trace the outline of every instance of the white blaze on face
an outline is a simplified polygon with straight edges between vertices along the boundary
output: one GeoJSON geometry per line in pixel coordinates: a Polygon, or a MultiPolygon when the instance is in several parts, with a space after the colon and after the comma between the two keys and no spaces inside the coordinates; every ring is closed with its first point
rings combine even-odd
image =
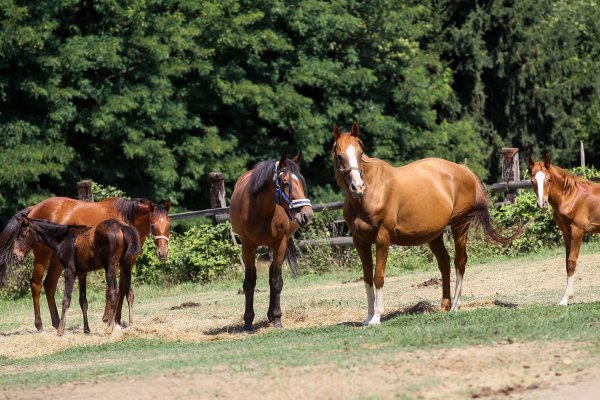
{"type": "Polygon", "coordinates": [[[541,171],[540,171],[535,174],[535,178],[537,182],[538,206],[543,207],[544,203],[544,198],[543,200],[544,192],[544,188],[545,174],[541,171]]]}
{"type": "Polygon", "coordinates": [[[354,168],[349,172],[351,180],[355,187],[362,187],[363,181],[360,175],[358,168],[359,166],[355,146],[351,145],[346,149],[346,153],[349,161],[349,167],[354,168]]]}

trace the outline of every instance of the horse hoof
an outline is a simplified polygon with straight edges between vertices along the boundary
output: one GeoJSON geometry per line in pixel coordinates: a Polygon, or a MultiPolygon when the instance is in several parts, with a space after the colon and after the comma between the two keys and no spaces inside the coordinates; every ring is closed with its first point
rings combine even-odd
{"type": "Polygon", "coordinates": [[[251,334],[254,333],[254,329],[253,329],[252,325],[248,326],[244,326],[243,331],[243,333],[247,334],[251,334]]]}
{"type": "Polygon", "coordinates": [[[90,329],[84,329],[84,333],[86,334],[90,334],[91,333],[90,329]]]}
{"type": "Polygon", "coordinates": [[[283,326],[280,320],[275,320],[273,324],[273,327],[277,329],[282,329],[283,327],[283,326]]]}
{"type": "Polygon", "coordinates": [[[440,306],[440,310],[443,311],[450,311],[452,307],[451,306],[451,301],[447,299],[444,299],[441,304],[440,306]]]}
{"type": "Polygon", "coordinates": [[[380,316],[375,316],[369,321],[367,326],[373,326],[380,325],[380,316]]]}

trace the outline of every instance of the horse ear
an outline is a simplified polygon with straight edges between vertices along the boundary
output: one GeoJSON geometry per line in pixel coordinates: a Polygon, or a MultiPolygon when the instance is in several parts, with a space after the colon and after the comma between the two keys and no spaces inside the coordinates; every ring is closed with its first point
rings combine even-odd
{"type": "Polygon", "coordinates": [[[171,202],[170,200],[166,200],[164,204],[164,208],[168,213],[169,211],[171,206],[171,202]]]}
{"type": "Polygon", "coordinates": [[[279,161],[279,166],[280,168],[284,168],[287,164],[287,156],[288,155],[284,154],[279,161]]]}
{"type": "Polygon", "coordinates": [[[358,122],[355,121],[353,124],[352,129],[352,133],[351,131],[352,136],[358,138],[359,134],[359,127],[358,122]]]}
{"type": "Polygon", "coordinates": [[[534,167],[535,163],[533,159],[530,154],[530,156],[528,158],[528,165],[531,170],[534,167]]]}
{"type": "Polygon", "coordinates": [[[299,152],[296,156],[292,157],[294,158],[292,159],[295,164],[299,165],[302,159],[302,152],[299,152]]]}
{"type": "Polygon", "coordinates": [[[341,135],[340,129],[339,129],[338,125],[334,123],[333,130],[333,136],[335,141],[339,140],[338,139],[341,135]]]}
{"type": "Polygon", "coordinates": [[[551,164],[551,156],[548,154],[546,154],[544,160],[544,166],[547,168],[549,168],[551,164]]]}

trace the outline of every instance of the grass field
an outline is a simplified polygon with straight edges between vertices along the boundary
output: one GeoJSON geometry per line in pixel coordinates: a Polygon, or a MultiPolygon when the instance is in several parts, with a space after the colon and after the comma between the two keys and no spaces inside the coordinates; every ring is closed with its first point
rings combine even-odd
{"type": "Polygon", "coordinates": [[[298,280],[286,279],[282,297],[284,330],[274,330],[265,322],[268,298],[267,273],[260,273],[255,306],[258,330],[253,336],[240,333],[244,299],[238,292],[242,281],[229,281],[207,286],[183,285],[167,288],[136,286],[136,323],[106,337],[101,319],[104,293],[96,292],[90,296],[91,335],[83,335],[79,305],[74,301],[69,314],[67,334],[57,338],[44,305],[45,333],[35,333],[30,299],[0,302],[0,398],[117,398],[323,398],[558,398],[597,393],[596,378],[600,378],[600,249],[584,248],[577,271],[574,304],[566,308],[557,307],[565,284],[562,249],[517,259],[480,260],[468,266],[464,284],[463,307],[458,313],[407,313],[416,304],[428,302],[438,306],[442,292],[438,284],[422,284],[439,275],[432,265],[419,272],[390,271],[385,286],[386,317],[381,326],[366,328],[358,327],[365,315],[366,301],[359,269],[320,276],[302,276],[298,280]]]}

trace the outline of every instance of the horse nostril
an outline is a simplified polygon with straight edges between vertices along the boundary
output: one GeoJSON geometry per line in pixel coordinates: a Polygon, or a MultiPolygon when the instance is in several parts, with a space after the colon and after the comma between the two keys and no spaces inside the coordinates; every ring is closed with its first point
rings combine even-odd
{"type": "Polygon", "coordinates": [[[353,183],[351,183],[350,188],[352,191],[356,191],[357,189],[356,185],[353,183]]]}

